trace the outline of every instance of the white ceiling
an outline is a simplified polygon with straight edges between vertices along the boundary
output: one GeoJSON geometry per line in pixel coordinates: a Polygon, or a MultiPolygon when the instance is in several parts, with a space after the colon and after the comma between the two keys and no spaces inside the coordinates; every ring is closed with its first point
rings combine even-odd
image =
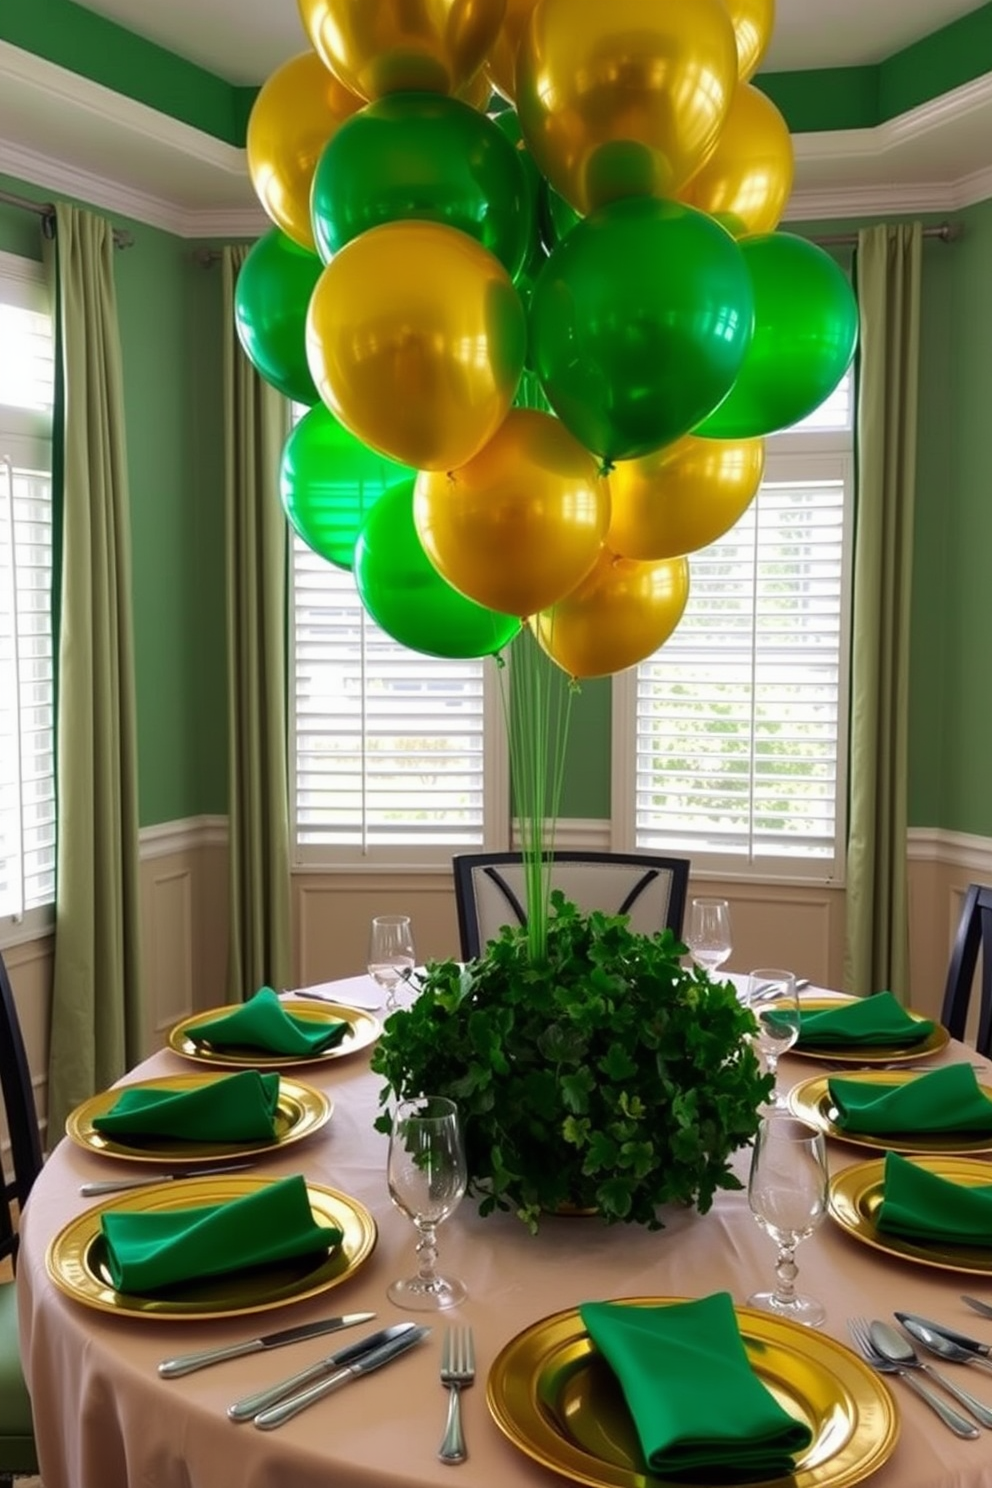
{"type": "MultiPolygon", "coordinates": [[[[266,225],[248,181],[243,152],[17,48],[0,41],[0,172],[187,236],[252,235],[266,225]]],[[[988,76],[874,130],[796,136],[796,186],[787,216],[791,218],[844,218],[884,211],[948,211],[992,195],[992,76],[988,76]]],[[[309,48],[295,0],[86,0],[85,6],[235,84],[258,85],[287,57],[309,48]]],[[[982,5],[977,0],[779,0],[775,34],[762,68],[771,72],[874,63],[982,5]]]]}

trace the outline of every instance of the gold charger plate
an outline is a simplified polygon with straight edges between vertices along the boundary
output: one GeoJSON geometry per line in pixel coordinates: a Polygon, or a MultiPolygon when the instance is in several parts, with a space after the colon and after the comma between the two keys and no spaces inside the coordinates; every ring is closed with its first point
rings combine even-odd
{"type": "Polygon", "coordinates": [[[349,1025],[339,1044],[321,1053],[293,1054],[273,1054],[261,1049],[248,1047],[217,1049],[196,1038],[196,1025],[234,1011],[235,1004],[197,1013],[176,1024],[168,1036],[168,1047],[183,1057],[208,1064],[241,1068],[280,1069],[306,1064],[322,1063],[349,1055],[373,1044],[381,1033],[381,1024],[370,1012],[336,1003],[288,999],[282,1004],[293,1016],[316,1023],[344,1021],[349,1025]]]}
{"type": "MultiPolygon", "coordinates": [[[[792,1088],[787,1097],[788,1105],[795,1115],[829,1136],[851,1144],[879,1151],[893,1151],[904,1154],[947,1154],[992,1153],[992,1132],[969,1136],[963,1133],[932,1133],[875,1135],[848,1130],[836,1124],[836,1109],[830,1097],[828,1076],[815,1076],[792,1088]]],[[[838,1072],[836,1077],[848,1080],[895,1087],[923,1077],[912,1071],[877,1071],[838,1072]]],[[[981,1085],[982,1093],[992,1102],[992,1088],[981,1085]]]]}
{"type": "MultiPolygon", "coordinates": [[[[498,1427],[526,1456],[578,1483],[597,1488],[677,1488],[672,1480],[662,1480],[645,1472],[634,1426],[615,1376],[595,1349],[575,1308],[539,1320],[512,1339],[492,1363],[487,1382],[487,1404],[498,1427]]],[[[842,1345],[813,1329],[751,1309],[735,1308],[747,1355],[757,1375],[785,1409],[808,1424],[814,1438],[788,1477],[763,1482],[803,1488],[846,1488],[873,1473],[892,1453],[898,1434],[898,1419],[892,1396],[877,1374],[842,1345]]],[[[685,1299],[669,1297],[619,1298],[626,1305],[664,1305],[685,1299]]],[[[693,1479],[694,1488],[705,1488],[702,1479],[693,1479]]]]}
{"type": "MultiPolygon", "coordinates": [[[[829,1214],[839,1225],[856,1239],[885,1253],[932,1267],[965,1274],[992,1275],[992,1247],[950,1246],[936,1242],[930,1244],[879,1231],[874,1220],[883,1198],[884,1159],[875,1159],[848,1168],[829,1180],[829,1214]]],[[[942,1178],[969,1186],[989,1185],[992,1181],[992,1166],[978,1159],[951,1155],[913,1156],[911,1161],[942,1178]]]]}
{"type": "Polygon", "coordinates": [[[339,1191],[308,1182],[307,1190],[316,1223],[343,1230],[342,1243],[324,1257],[304,1257],[238,1273],[194,1280],[153,1296],[120,1293],[113,1287],[106,1265],[106,1250],[101,1231],[101,1215],[111,1210],[164,1211],[235,1200],[276,1180],[233,1174],[225,1176],[190,1178],[133,1191],[93,1207],[71,1221],[51,1241],[46,1254],[46,1272],[59,1290],[83,1305],[122,1316],[176,1320],[248,1315],[321,1294],[349,1278],[366,1260],[376,1245],[377,1229],[373,1217],[362,1204],[339,1191]]]}
{"type": "MultiPolygon", "coordinates": [[[[833,1063],[848,1062],[856,1065],[907,1063],[936,1054],[947,1046],[950,1035],[942,1025],[936,1024],[929,1036],[912,1044],[865,1045],[855,1046],[847,1044],[803,1048],[794,1045],[788,1052],[790,1056],[826,1061],[833,1063]]],[[[856,1000],[850,997],[844,998],[801,998],[801,1011],[819,1011],[839,1008],[856,1000]]],[[[907,1008],[908,1015],[916,1021],[929,1021],[923,1015],[907,1008]]]]}
{"type": "MultiPolygon", "coordinates": [[[[330,1119],[334,1105],[325,1094],[306,1084],[281,1076],[275,1121],[275,1137],[269,1140],[257,1139],[241,1142],[227,1142],[146,1136],[125,1139],[107,1134],[93,1125],[94,1118],[102,1115],[114,1105],[125,1087],[118,1086],[99,1093],[82,1103],[68,1115],[65,1133],[79,1145],[104,1156],[127,1160],[169,1164],[200,1163],[207,1159],[254,1155],[286,1146],[319,1129],[330,1119]]],[[[229,1077],[198,1073],[140,1080],[141,1087],[170,1089],[181,1093],[229,1077]]]]}

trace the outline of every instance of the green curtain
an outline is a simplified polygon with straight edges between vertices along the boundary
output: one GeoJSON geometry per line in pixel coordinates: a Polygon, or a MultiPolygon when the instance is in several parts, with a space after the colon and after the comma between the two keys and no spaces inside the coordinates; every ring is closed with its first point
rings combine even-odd
{"type": "Polygon", "coordinates": [[[128,476],[125,451],[122,364],[114,276],[114,244],[111,224],[92,214],[59,203],[53,250],[46,255],[53,273],[58,367],[55,430],[55,500],[62,519],[56,542],[57,816],[56,926],[48,1092],[48,1131],[56,1138],[73,1106],[114,1081],[145,1053],[140,976],[137,779],[128,476]]]}
{"type": "Polygon", "coordinates": [[[244,1000],[265,984],[278,988],[290,986],[291,956],[286,680],[286,598],[287,522],[280,503],[278,481],[280,457],[290,426],[290,406],[281,394],[259,376],[240,347],[235,326],[234,293],[237,272],[248,253],[245,246],[224,248],[222,266],[225,315],[224,372],[226,563],[229,748],[230,915],[228,994],[230,1001],[244,1000]]]}
{"type": "Polygon", "coordinates": [[[856,512],[854,533],[849,814],[847,869],[845,987],[863,996],[887,988],[904,999],[908,994],[907,808],[909,634],[916,454],[922,228],[917,224],[879,225],[859,232],[855,263],[860,320],[858,383],[856,512]]]}

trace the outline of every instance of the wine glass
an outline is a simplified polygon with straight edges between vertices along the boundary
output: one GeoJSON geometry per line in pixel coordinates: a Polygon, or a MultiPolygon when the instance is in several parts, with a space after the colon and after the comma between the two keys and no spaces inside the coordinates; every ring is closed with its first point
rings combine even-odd
{"type": "Polygon", "coordinates": [[[433,1096],[424,1096],[402,1101],[394,1112],[388,1159],[388,1189],[393,1203],[412,1220],[418,1231],[417,1253],[421,1264],[417,1275],[390,1283],[386,1295],[401,1307],[423,1310],[439,1310],[455,1306],[467,1297],[467,1289],[460,1280],[439,1275],[436,1270],[437,1254],[436,1227],[456,1209],[465,1192],[467,1180],[466,1160],[458,1109],[450,1099],[433,1096]]]}
{"type": "Polygon", "coordinates": [[[396,991],[400,983],[407,980],[415,965],[415,956],[410,917],[405,915],[382,915],[373,918],[371,924],[368,966],[369,974],[386,993],[386,1009],[393,1010],[399,1006],[396,991]]]}
{"type": "Polygon", "coordinates": [[[694,962],[712,974],[729,958],[732,948],[729,902],[725,899],[715,898],[694,898],[691,902],[686,942],[690,950],[694,962]]]}
{"type": "MultiPolygon", "coordinates": [[[[769,1073],[776,1079],[779,1057],[797,1042],[800,1030],[800,1006],[795,976],[792,972],[776,968],[760,968],[749,973],[748,982],[747,1004],[757,1020],[758,1028],[756,1039],[769,1073]]],[[[784,1108],[785,1103],[775,1084],[771,1093],[770,1106],[784,1108]]]]}
{"type": "Polygon", "coordinates": [[[825,1307],[815,1299],[795,1291],[798,1270],[793,1256],[797,1245],[817,1228],[826,1213],[828,1198],[828,1170],[824,1135],[783,1111],[777,1109],[761,1119],[753,1149],[748,1188],[749,1206],[757,1222],[779,1245],[776,1268],[777,1283],[774,1290],[757,1292],[748,1298],[749,1304],[815,1327],[825,1321],[825,1307]]]}

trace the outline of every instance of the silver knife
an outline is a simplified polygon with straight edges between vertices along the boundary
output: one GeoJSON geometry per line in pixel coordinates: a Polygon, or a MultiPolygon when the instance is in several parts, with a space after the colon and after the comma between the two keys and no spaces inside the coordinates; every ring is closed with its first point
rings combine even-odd
{"type": "Polygon", "coordinates": [[[254,1424],[258,1429],[269,1430],[281,1426],[295,1415],[352,1380],[390,1362],[418,1343],[430,1333],[431,1328],[423,1326],[415,1326],[401,1336],[364,1355],[351,1365],[337,1371],[324,1381],[317,1383],[268,1410],[262,1412],[254,1417],[254,1424]]]}
{"type": "Polygon", "coordinates": [[[992,1345],[980,1342],[942,1323],[935,1322],[917,1315],[900,1312],[895,1312],[895,1317],[912,1331],[913,1324],[939,1334],[969,1351],[987,1358],[992,1357],[992,1345]]]}
{"type": "Polygon", "coordinates": [[[359,1312],[301,1325],[226,1346],[216,1347],[163,1360],[158,1366],[159,1375],[166,1378],[174,1378],[213,1364],[325,1334],[372,1320],[377,1315],[373,1312],[359,1312]]]}
{"type": "Polygon", "coordinates": [[[244,1162],[233,1164],[229,1163],[207,1166],[201,1166],[138,1178],[116,1179],[82,1183],[79,1190],[81,1196],[93,1197],[104,1194],[189,1178],[227,1174],[247,1170],[255,1165],[251,1163],[244,1162]]]}
{"type": "Polygon", "coordinates": [[[982,1316],[992,1318],[992,1305],[989,1304],[967,1295],[962,1295],[960,1299],[982,1316]]]}
{"type": "Polygon", "coordinates": [[[228,1408],[227,1415],[232,1421],[250,1420],[260,1413],[341,1367],[352,1363],[363,1355],[411,1331],[416,1325],[410,1321],[387,1327],[353,1343],[274,1385],[237,1401],[228,1408]]]}

